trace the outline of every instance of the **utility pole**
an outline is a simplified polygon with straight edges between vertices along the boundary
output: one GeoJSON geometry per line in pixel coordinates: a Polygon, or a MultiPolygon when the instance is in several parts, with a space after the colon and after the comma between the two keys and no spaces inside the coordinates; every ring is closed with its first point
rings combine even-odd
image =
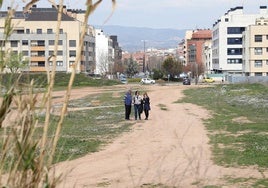
{"type": "Polygon", "coordinates": [[[142,40],[143,44],[143,50],[144,48],[143,55],[143,72],[144,74],[146,70],[145,65],[145,46],[146,40],[142,40]]]}

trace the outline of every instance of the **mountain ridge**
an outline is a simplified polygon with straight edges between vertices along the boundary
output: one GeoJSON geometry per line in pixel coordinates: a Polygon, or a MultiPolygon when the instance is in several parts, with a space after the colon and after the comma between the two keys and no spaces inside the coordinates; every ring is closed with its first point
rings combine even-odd
{"type": "Polygon", "coordinates": [[[139,51],[143,51],[144,49],[144,42],[145,44],[145,48],[153,48],[162,49],[175,48],[177,47],[179,42],[184,38],[185,33],[186,29],[173,29],[165,28],[159,29],[144,27],[134,27],[114,25],[105,25],[103,26],[94,26],[95,28],[102,29],[104,33],[105,34],[110,36],[112,35],[116,35],[119,45],[122,49],[124,51],[132,52],[139,51]]]}

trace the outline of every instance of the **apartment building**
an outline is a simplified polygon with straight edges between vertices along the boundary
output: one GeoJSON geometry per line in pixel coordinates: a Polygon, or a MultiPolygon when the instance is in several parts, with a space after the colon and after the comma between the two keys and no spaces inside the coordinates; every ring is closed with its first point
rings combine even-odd
{"type": "Polygon", "coordinates": [[[97,74],[103,75],[112,74],[113,70],[112,69],[114,65],[114,55],[113,40],[102,31],[104,30],[99,29],[95,29],[95,53],[96,65],[94,73],[97,74]]]}
{"type": "Polygon", "coordinates": [[[204,73],[207,74],[211,74],[213,69],[212,66],[212,42],[213,41],[209,40],[205,42],[204,41],[202,48],[202,60],[204,67],[204,73]]]}
{"type": "Polygon", "coordinates": [[[214,72],[216,73],[231,74],[235,74],[242,75],[243,53],[242,35],[248,26],[254,24],[257,18],[263,17],[264,18],[268,18],[268,12],[266,6],[259,6],[259,13],[255,14],[245,14],[242,6],[232,8],[229,10],[222,16],[213,24],[212,45],[212,67],[214,72]]]}
{"type": "Polygon", "coordinates": [[[186,65],[188,70],[187,71],[195,72],[199,74],[204,72],[203,52],[203,46],[207,41],[211,41],[212,35],[212,31],[209,29],[196,29],[198,30],[193,30],[191,34],[190,34],[189,30],[187,33],[186,31],[186,37],[188,38],[185,42],[185,53],[186,65]]]}
{"type": "Polygon", "coordinates": [[[248,26],[243,34],[243,67],[243,73],[247,76],[268,76],[268,18],[261,17],[261,18],[256,19],[256,23],[254,25],[250,25],[248,26]]]}
{"type": "MultiPolygon", "coordinates": [[[[0,11],[0,39],[1,44],[4,44],[4,50],[11,49],[13,53],[22,53],[24,57],[29,59],[29,67],[23,71],[38,72],[43,72],[51,70],[52,66],[51,56],[54,55],[54,47],[56,35],[57,24],[57,11],[56,7],[46,8],[39,8],[35,5],[27,12],[21,11],[15,11],[9,8],[7,11],[0,11]],[[3,41],[4,37],[4,28],[5,18],[9,11],[14,11],[12,22],[14,32],[7,41],[3,41]]],[[[81,56],[75,71],[78,73],[83,72],[90,72],[94,71],[95,65],[95,40],[93,27],[88,26],[87,29],[85,38],[83,42],[83,46],[82,53],[78,51],[79,41],[83,25],[82,21],[85,11],[81,10],[68,10],[64,6],[64,14],[62,14],[62,21],[60,25],[58,49],[56,56],[56,71],[61,72],[71,72],[73,68],[73,65],[77,56],[81,56]]]]}

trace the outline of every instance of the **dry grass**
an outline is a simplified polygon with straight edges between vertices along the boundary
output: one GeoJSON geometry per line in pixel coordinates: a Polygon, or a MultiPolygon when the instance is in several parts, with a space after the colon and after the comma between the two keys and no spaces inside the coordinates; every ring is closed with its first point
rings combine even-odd
{"type": "MultiPolygon", "coordinates": [[[[61,176],[55,176],[52,170],[52,163],[60,133],[62,128],[65,115],[70,95],[76,72],[75,71],[81,57],[77,55],[66,92],[63,106],[61,110],[60,118],[57,124],[57,128],[53,137],[48,137],[48,129],[50,125],[50,113],[52,109],[52,95],[54,87],[57,56],[52,56],[47,59],[53,61],[53,68],[51,72],[47,72],[48,83],[47,88],[40,103],[37,107],[37,95],[39,94],[34,93],[35,81],[33,80],[26,86],[27,90],[23,92],[16,91],[20,77],[13,77],[13,81],[10,82],[4,92],[0,107],[0,125],[2,138],[0,142],[1,146],[0,165],[0,183],[1,187],[55,187],[62,180],[61,176]],[[36,137],[34,133],[38,123],[38,112],[46,110],[43,133],[41,137],[36,137]],[[2,127],[2,123],[7,120],[9,114],[17,114],[13,122],[8,126],[2,127]],[[13,113],[15,111],[18,113],[13,113]]],[[[94,3],[91,0],[86,2],[86,12],[83,26],[80,37],[80,41],[78,49],[81,53],[83,46],[83,42],[87,29],[88,18],[103,0],[100,0],[94,3]]],[[[4,40],[8,41],[13,32],[12,16],[17,11],[13,7],[9,12],[5,19],[4,40]]],[[[54,54],[57,54],[59,37],[59,31],[64,1],[60,0],[57,8],[58,12],[58,17],[54,50],[54,54]]],[[[10,56],[12,49],[5,49],[1,45],[0,61],[0,73],[3,74],[6,67],[8,67],[8,61],[6,57],[10,56]]],[[[31,6],[40,0],[32,0],[25,5],[24,11],[29,10],[31,6]]],[[[55,5],[54,0],[47,0],[53,5],[55,5]]],[[[115,6],[115,0],[112,0],[113,5],[115,6]]],[[[0,88],[3,88],[2,83],[0,88]]]]}

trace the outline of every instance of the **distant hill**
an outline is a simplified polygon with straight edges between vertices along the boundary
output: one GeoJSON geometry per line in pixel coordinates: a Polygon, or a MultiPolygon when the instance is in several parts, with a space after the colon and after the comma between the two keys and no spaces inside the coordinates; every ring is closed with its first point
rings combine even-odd
{"type": "Polygon", "coordinates": [[[108,26],[95,26],[96,28],[101,29],[102,29],[105,34],[110,35],[117,35],[118,37],[118,41],[121,48],[125,51],[132,52],[139,51],[143,51],[144,47],[143,39],[144,41],[145,39],[145,47],[147,48],[151,48],[151,47],[159,49],[175,48],[178,44],[184,37],[185,33],[186,30],[166,29],[156,29],[140,27],[134,27],[116,26],[112,26],[106,25],[108,26]]]}

